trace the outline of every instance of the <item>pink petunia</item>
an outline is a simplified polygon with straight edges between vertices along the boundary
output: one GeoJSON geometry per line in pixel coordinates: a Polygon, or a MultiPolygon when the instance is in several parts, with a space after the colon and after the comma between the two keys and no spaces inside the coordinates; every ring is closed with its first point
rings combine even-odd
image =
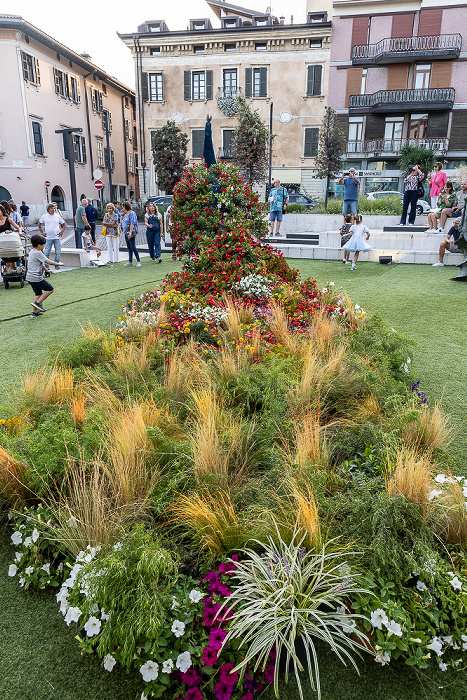
{"type": "Polygon", "coordinates": [[[197,675],[195,670],[191,668],[182,674],[182,679],[184,683],[188,686],[195,686],[199,685],[201,681],[201,677],[197,675]]]}
{"type": "Polygon", "coordinates": [[[185,700],[204,700],[204,697],[202,693],[198,687],[194,688],[190,688],[187,692],[186,697],[185,695],[185,700]]]}
{"type": "Polygon", "coordinates": [[[210,647],[206,647],[203,652],[201,658],[206,666],[211,666],[216,664],[218,660],[218,655],[216,650],[210,647]]]}

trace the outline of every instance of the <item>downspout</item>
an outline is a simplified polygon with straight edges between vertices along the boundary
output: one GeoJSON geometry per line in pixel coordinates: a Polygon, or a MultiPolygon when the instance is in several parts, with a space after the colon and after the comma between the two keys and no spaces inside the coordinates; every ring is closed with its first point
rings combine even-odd
{"type": "Polygon", "coordinates": [[[142,62],[140,42],[138,37],[134,35],[134,41],[136,57],[136,102],[138,111],[138,115],[140,136],[140,161],[143,173],[143,183],[144,191],[146,194],[146,168],[145,137],[144,108],[141,97],[141,82],[142,62]]]}
{"type": "Polygon", "coordinates": [[[86,116],[87,130],[89,142],[89,153],[91,169],[91,179],[93,182],[94,178],[93,173],[94,169],[93,160],[93,152],[91,132],[90,126],[89,107],[86,78],[92,74],[90,72],[83,77],[84,86],[85,108],[86,116]]]}
{"type": "Polygon", "coordinates": [[[24,79],[23,74],[22,63],[21,50],[19,42],[18,32],[16,36],[17,40],[16,48],[17,52],[17,58],[20,81],[20,86],[22,106],[23,115],[25,127],[26,141],[27,144],[28,158],[32,158],[33,157],[29,127],[28,110],[27,111],[26,97],[24,85],[24,79]]]}
{"type": "MultiPolygon", "coordinates": [[[[123,134],[125,161],[126,184],[127,190],[127,194],[129,194],[129,181],[128,158],[127,149],[126,142],[127,144],[125,133],[125,112],[124,101],[125,97],[123,94],[121,97],[122,114],[123,134]]],[[[130,129],[131,127],[131,119],[130,121],[130,129]]]]}

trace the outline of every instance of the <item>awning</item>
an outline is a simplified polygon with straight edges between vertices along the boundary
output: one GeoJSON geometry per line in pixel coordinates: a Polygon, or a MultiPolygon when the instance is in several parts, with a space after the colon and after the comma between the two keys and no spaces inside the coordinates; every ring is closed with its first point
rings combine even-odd
{"type": "Polygon", "coordinates": [[[271,172],[271,178],[273,182],[277,178],[282,182],[292,184],[301,184],[301,169],[285,168],[273,168],[271,172]]]}

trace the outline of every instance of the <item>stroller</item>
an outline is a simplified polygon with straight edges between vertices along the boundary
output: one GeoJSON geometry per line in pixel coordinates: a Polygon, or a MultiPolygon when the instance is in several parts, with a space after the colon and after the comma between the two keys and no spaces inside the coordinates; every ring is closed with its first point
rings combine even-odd
{"type": "Polygon", "coordinates": [[[0,235],[0,264],[1,276],[6,290],[11,282],[20,282],[21,289],[24,287],[27,268],[27,248],[24,236],[14,232],[2,232],[0,235]],[[9,267],[6,263],[14,263],[15,267],[9,267]]]}

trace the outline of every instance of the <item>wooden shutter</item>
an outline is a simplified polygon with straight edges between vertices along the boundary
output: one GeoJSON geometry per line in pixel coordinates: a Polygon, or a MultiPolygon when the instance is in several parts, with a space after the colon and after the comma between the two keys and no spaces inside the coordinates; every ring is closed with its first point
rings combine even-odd
{"type": "Polygon", "coordinates": [[[68,133],[62,133],[63,149],[64,160],[68,160],[69,159],[68,140],[68,133]]]}
{"type": "Polygon", "coordinates": [[[191,100],[191,71],[187,70],[189,71],[184,71],[184,100],[191,100]]]}
{"type": "Polygon", "coordinates": [[[21,52],[22,59],[22,63],[23,75],[24,80],[29,80],[29,76],[27,60],[27,56],[25,52],[21,52]]]}
{"type": "Polygon", "coordinates": [[[444,88],[451,87],[452,61],[437,61],[432,63],[431,67],[430,84],[430,88],[444,88]]]}
{"type": "Polygon", "coordinates": [[[73,148],[75,162],[78,162],[78,157],[77,140],[77,136],[76,134],[72,134],[73,148]]]}
{"type": "Polygon", "coordinates": [[[141,72],[141,98],[142,102],[146,102],[150,100],[149,91],[149,86],[148,79],[149,77],[147,72],[141,72]]]}
{"type": "Polygon", "coordinates": [[[361,93],[362,72],[362,68],[358,67],[347,68],[347,78],[346,93],[345,106],[348,107],[349,103],[349,95],[360,95],[361,93]]]}
{"type": "Polygon", "coordinates": [[[54,70],[54,74],[55,90],[56,94],[60,95],[61,92],[60,87],[60,73],[55,67],[54,70]]]}
{"type": "Polygon", "coordinates": [[[39,63],[37,58],[34,58],[35,64],[36,82],[37,86],[41,84],[40,75],[39,63]]]}
{"type": "Polygon", "coordinates": [[[82,154],[83,160],[82,162],[85,163],[87,162],[86,155],[86,150],[85,137],[81,137],[82,154]]]}
{"type": "Polygon", "coordinates": [[[364,139],[367,140],[379,139],[384,137],[385,127],[385,119],[383,115],[368,114],[366,118],[366,123],[365,130],[364,139]]]}
{"type": "Polygon", "coordinates": [[[398,37],[405,38],[413,36],[414,13],[404,13],[402,14],[394,14],[392,20],[392,24],[391,37],[395,38],[398,37]]]}
{"type": "Polygon", "coordinates": [[[96,91],[96,95],[97,109],[98,112],[102,112],[103,110],[103,106],[102,93],[98,91],[96,91]]]}
{"type": "Polygon", "coordinates": [[[322,83],[322,65],[315,64],[308,66],[307,85],[307,96],[314,96],[321,95],[322,83]]]}
{"type": "Polygon", "coordinates": [[[80,94],[80,82],[78,78],[76,78],[76,91],[77,101],[78,103],[81,101],[80,94]]]}
{"type": "Polygon", "coordinates": [[[246,68],[245,71],[245,95],[247,98],[252,96],[252,68],[246,68]]]}
{"type": "Polygon", "coordinates": [[[408,73],[409,65],[389,65],[388,67],[387,90],[402,90],[407,89],[408,73]]]}
{"type": "Polygon", "coordinates": [[[353,18],[352,32],[351,49],[352,54],[352,47],[356,45],[366,45],[368,40],[368,36],[369,18],[367,15],[362,17],[357,17],[353,18]]]}
{"type": "Polygon", "coordinates": [[[304,157],[316,157],[318,151],[319,133],[319,128],[317,127],[315,128],[305,128],[305,136],[304,153],[304,157]]]}
{"type": "Polygon", "coordinates": [[[192,130],[192,158],[199,158],[203,155],[204,139],[204,130],[192,130]]]}
{"type": "Polygon", "coordinates": [[[213,71],[211,70],[207,70],[206,73],[206,99],[210,101],[213,97],[213,71]]]}
{"type": "Polygon", "coordinates": [[[430,113],[428,117],[427,134],[427,138],[446,138],[448,131],[449,116],[449,112],[440,112],[438,113],[430,113]]]}
{"type": "Polygon", "coordinates": [[[259,96],[262,97],[267,97],[267,68],[265,67],[261,67],[260,70],[260,92],[259,96]]]}
{"type": "Polygon", "coordinates": [[[418,32],[418,36],[430,36],[439,35],[441,32],[441,26],[443,9],[439,8],[435,8],[431,9],[422,9],[420,12],[420,16],[418,32]]]}
{"type": "Polygon", "coordinates": [[[94,112],[98,112],[97,111],[96,90],[91,88],[90,93],[91,91],[91,100],[92,108],[94,112]]]}
{"type": "Polygon", "coordinates": [[[449,137],[450,137],[449,144],[449,149],[454,151],[459,150],[464,150],[467,142],[467,111],[463,110],[454,110],[452,113],[451,127],[449,137]]]}

